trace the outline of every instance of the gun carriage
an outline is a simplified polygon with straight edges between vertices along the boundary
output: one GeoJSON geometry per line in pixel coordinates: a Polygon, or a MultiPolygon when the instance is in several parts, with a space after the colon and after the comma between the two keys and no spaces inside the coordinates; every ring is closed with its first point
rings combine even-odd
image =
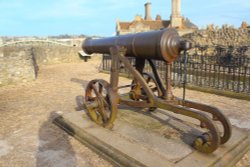
{"type": "Polygon", "coordinates": [[[86,88],[85,97],[85,106],[92,120],[106,128],[112,128],[117,115],[118,107],[119,104],[123,104],[134,107],[148,108],[151,110],[158,108],[166,110],[166,112],[172,112],[190,117],[199,121],[201,126],[205,131],[202,135],[197,137],[193,143],[193,147],[198,150],[205,153],[211,153],[217,149],[222,144],[226,143],[229,139],[231,135],[231,126],[229,121],[219,109],[215,107],[191,101],[185,99],[185,90],[183,98],[175,97],[172,92],[171,81],[171,63],[179,56],[181,51],[185,52],[191,48],[191,43],[182,39],[175,29],[170,28],[162,30],[117,36],[108,38],[96,39],[87,38],[82,45],[82,49],[88,54],[97,53],[106,54],[110,54],[112,58],[110,83],[101,79],[96,79],[89,82],[86,88]],[[123,63],[125,68],[129,70],[133,77],[132,85],[118,86],[119,78],[119,70],[121,62],[123,63]],[[166,64],[166,71],[165,82],[162,81],[157,70],[153,60],[163,60],[166,64]],[[124,88],[129,86],[130,90],[127,96],[118,95],[118,89],[124,88]],[[152,69],[152,74],[144,73],[145,61],[147,61],[152,69]],[[127,57],[135,57],[135,67],[131,64],[127,57]],[[219,122],[222,126],[223,131],[220,132],[215,122],[219,122]],[[154,83],[153,87],[148,83],[154,83]]]}

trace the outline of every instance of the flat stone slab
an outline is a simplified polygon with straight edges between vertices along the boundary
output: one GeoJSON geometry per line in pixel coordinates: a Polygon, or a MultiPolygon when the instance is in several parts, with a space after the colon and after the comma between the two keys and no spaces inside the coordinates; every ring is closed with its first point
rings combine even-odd
{"type": "Polygon", "coordinates": [[[250,138],[248,132],[233,127],[233,131],[231,139],[224,145],[221,145],[213,154],[203,154],[190,147],[196,136],[203,133],[201,129],[195,124],[196,122],[190,118],[168,113],[161,110],[157,110],[151,113],[141,110],[130,108],[125,108],[118,111],[118,117],[112,130],[110,130],[100,127],[90,120],[85,111],[80,111],[64,113],[55,118],[54,123],[56,124],[73,136],[81,142],[95,151],[116,166],[137,166],[158,167],[175,166],[182,167],[190,166],[194,167],[207,166],[231,166],[238,162],[248,150],[250,145],[250,138]]]}

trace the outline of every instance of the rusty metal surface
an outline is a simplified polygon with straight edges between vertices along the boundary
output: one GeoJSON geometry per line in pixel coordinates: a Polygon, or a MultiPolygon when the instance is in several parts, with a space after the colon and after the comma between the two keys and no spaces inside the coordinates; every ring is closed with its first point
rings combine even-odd
{"type": "Polygon", "coordinates": [[[115,37],[99,39],[87,39],[83,44],[83,49],[88,53],[110,53],[112,57],[110,84],[103,80],[94,80],[89,83],[86,89],[86,101],[85,105],[92,120],[105,127],[112,128],[114,122],[117,114],[117,105],[122,104],[134,107],[148,108],[151,112],[158,108],[193,118],[199,121],[203,133],[195,139],[192,146],[201,152],[208,153],[214,152],[220,145],[225,143],[230,139],[232,131],[230,122],[229,121],[220,110],[214,107],[198,103],[177,98],[172,94],[171,79],[171,65],[182,50],[185,51],[191,48],[191,44],[190,43],[180,38],[174,29],[164,29],[166,30],[155,31],[115,37]],[[131,89],[128,96],[119,96],[118,93],[118,88],[119,76],[119,72],[120,62],[131,73],[134,78],[131,84],[131,89]],[[165,60],[166,67],[165,88],[159,76],[155,66],[151,59],[156,59],[165,60]],[[144,73],[145,60],[149,61],[153,74],[144,73]],[[135,68],[131,63],[126,56],[131,56],[136,57],[135,68]],[[223,132],[220,131],[215,121],[220,122],[223,128],[223,132]]]}
{"type": "Polygon", "coordinates": [[[212,114],[212,119],[215,121],[219,121],[223,127],[224,129],[223,135],[221,137],[221,144],[223,144],[227,142],[230,138],[232,133],[232,128],[231,128],[229,120],[227,118],[218,108],[204,104],[187,100],[184,101],[177,98],[179,104],[184,106],[200,110],[201,111],[206,112],[212,114]]]}

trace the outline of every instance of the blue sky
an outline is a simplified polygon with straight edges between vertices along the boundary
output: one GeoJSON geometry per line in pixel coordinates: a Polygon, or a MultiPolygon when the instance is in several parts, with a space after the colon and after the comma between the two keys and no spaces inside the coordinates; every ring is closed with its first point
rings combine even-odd
{"type": "MultiPolygon", "coordinates": [[[[34,35],[41,36],[65,34],[77,35],[78,34],[94,35],[109,36],[114,34],[115,30],[115,22],[118,17],[122,21],[132,21],[137,13],[143,17],[144,17],[144,5],[147,0],[44,0],[40,1],[28,0],[0,0],[0,36],[15,36],[34,35]]],[[[182,8],[182,15],[189,18],[194,23],[200,27],[213,23],[216,25],[229,24],[239,28],[242,21],[245,20],[250,24],[250,4],[249,0],[211,0],[207,1],[197,0],[181,0],[182,8]]],[[[151,0],[152,6],[152,15],[155,19],[156,14],[160,14],[163,19],[169,19],[171,12],[171,0],[151,0]]]]}

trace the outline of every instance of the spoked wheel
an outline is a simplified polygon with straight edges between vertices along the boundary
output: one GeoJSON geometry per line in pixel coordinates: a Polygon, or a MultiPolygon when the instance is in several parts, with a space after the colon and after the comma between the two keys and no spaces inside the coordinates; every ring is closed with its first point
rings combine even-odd
{"type": "Polygon", "coordinates": [[[99,79],[100,80],[93,80],[89,82],[86,88],[85,97],[85,106],[91,119],[98,124],[99,124],[107,128],[111,128],[113,127],[113,123],[116,117],[117,109],[117,104],[116,102],[117,98],[115,98],[115,94],[111,91],[109,83],[107,81],[99,79]]]}
{"type": "MultiPolygon", "coordinates": [[[[147,100],[147,96],[143,88],[134,80],[133,79],[130,94],[130,98],[133,100],[139,101],[142,100],[142,101],[147,100]]],[[[155,79],[153,75],[145,72],[143,74],[143,78],[144,78],[149,87],[155,95],[155,96],[159,97],[163,95],[162,94],[161,90],[160,90],[156,80],[155,79]]],[[[155,107],[150,107],[149,110],[151,111],[153,111],[157,108],[155,107]]]]}
{"type": "MultiPolygon", "coordinates": [[[[140,85],[139,87],[139,83],[138,85],[134,79],[132,82],[131,91],[129,92],[133,95],[129,96],[131,97],[131,99],[139,101],[140,100],[145,100],[147,99],[145,91],[141,87],[140,85]]],[[[153,75],[145,72],[144,71],[143,76],[146,82],[151,89],[154,94],[158,97],[162,95],[162,93],[153,75]]]]}

